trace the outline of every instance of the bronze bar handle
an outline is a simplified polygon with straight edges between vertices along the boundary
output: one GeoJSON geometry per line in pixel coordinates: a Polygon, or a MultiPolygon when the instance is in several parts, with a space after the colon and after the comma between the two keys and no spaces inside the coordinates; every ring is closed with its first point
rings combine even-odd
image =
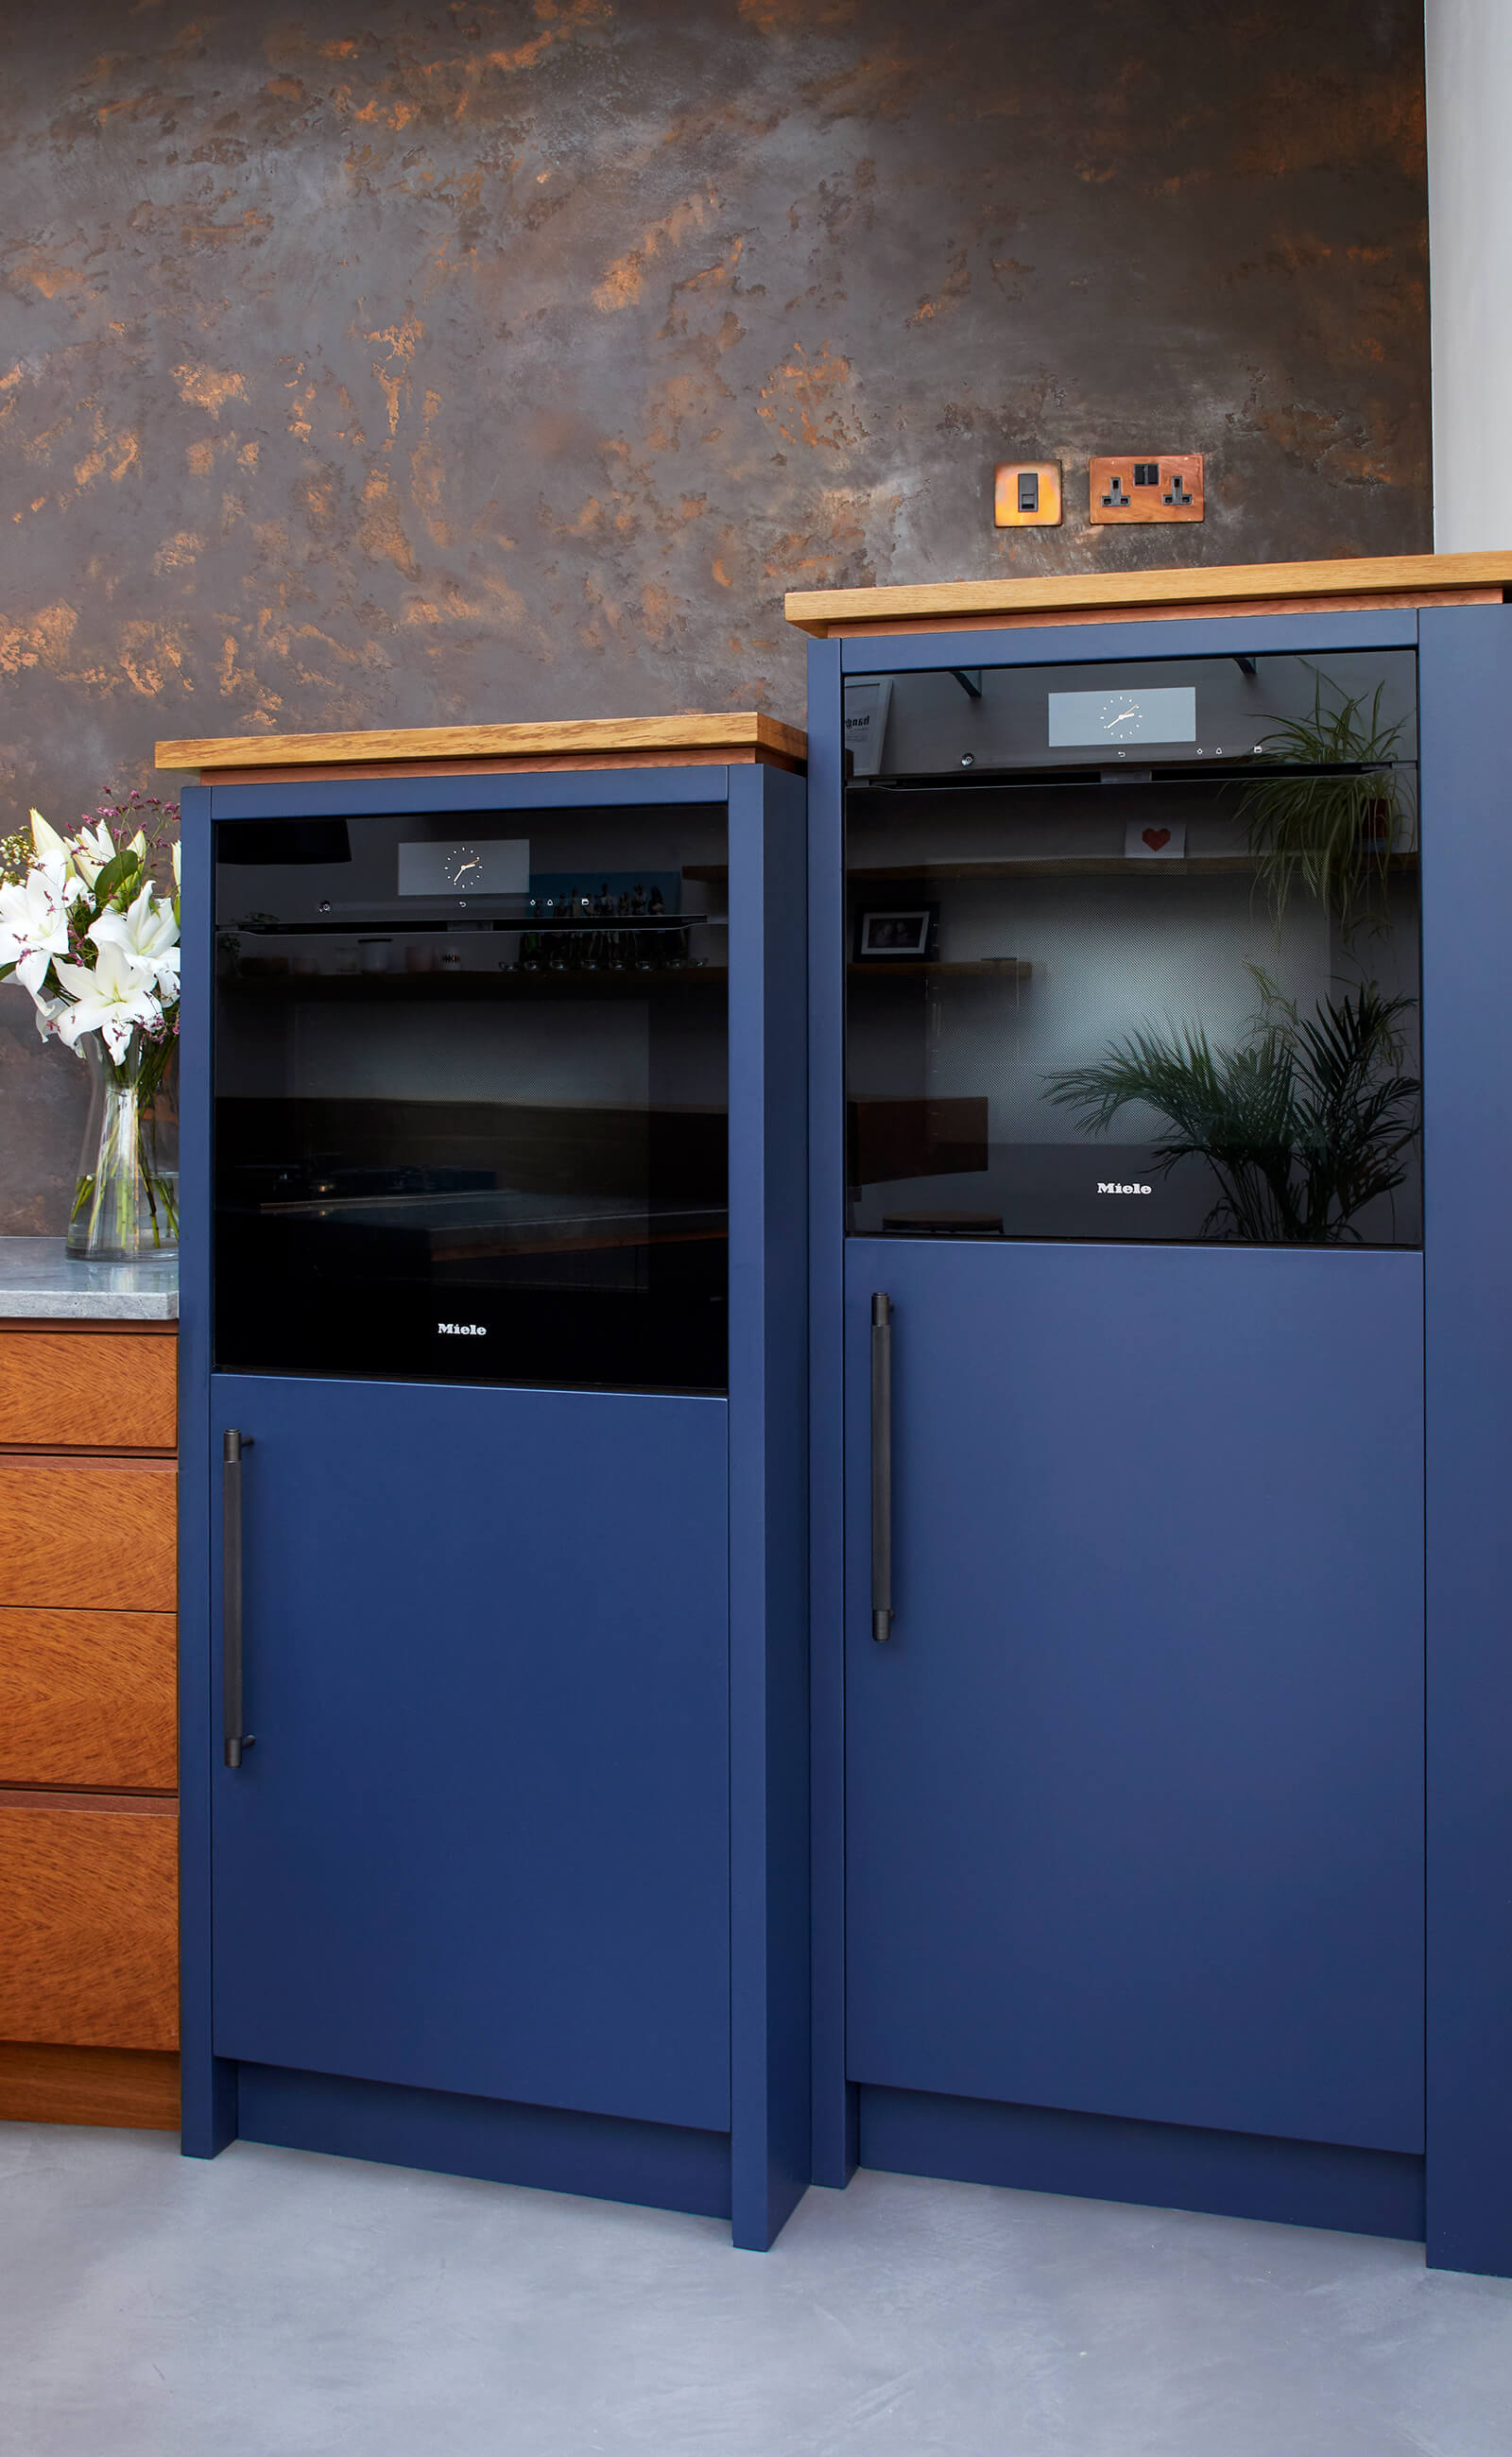
{"type": "Polygon", "coordinates": [[[873,1640],[881,1643],[889,1639],[893,1615],[892,1541],[892,1311],[889,1295],[880,1291],[872,1296],[871,1316],[871,1601],[873,1640]]]}
{"type": "Polygon", "coordinates": [[[223,1550],[223,1730],[225,1765],[234,1770],[241,1765],[243,1751],[253,1745],[253,1736],[243,1731],[242,1463],[243,1452],[252,1446],[252,1438],[232,1428],[223,1435],[222,1537],[223,1550]]]}

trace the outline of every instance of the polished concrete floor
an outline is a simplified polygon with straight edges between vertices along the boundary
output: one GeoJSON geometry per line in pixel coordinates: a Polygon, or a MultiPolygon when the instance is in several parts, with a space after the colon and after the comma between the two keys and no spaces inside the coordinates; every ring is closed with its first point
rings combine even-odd
{"type": "Polygon", "coordinates": [[[716,2223],[240,2144],[210,2165],[180,2160],[173,2137],[0,2124],[0,2448],[7,2457],[1505,2457],[1512,2445],[1512,2283],[1427,2272],[1419,2247],[1307,2231],[863,2173],[846,2193],[812,2192],[771,2256],[735,2255],[716,2223]]]}

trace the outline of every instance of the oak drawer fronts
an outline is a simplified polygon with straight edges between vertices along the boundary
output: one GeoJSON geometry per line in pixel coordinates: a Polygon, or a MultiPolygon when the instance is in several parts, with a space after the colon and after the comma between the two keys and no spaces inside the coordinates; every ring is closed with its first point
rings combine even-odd
{"type": "Polygon", "coordinates": [[[0,2119],[173,2127],[177,2119],[176,1510],[176,1339],[171,1329],[54,1323],[0,1325],[0,2119]]]}
{"type": "Polygon", "coordinates": [[[0,1445],[56,1451],[174,1451],[176,1443],[176,1341],[175,1337],[134,1332],[0,1330],[0,1445]]]}
{"type": "Polygon", "coordinates": [[[176,1621],[173,1614],[0,1606],[0,1784],[172,1792],[176,1786],[176,1621]]]}
{"type": "Polygon", "coordinates": [[[0,1606],[172,1614],[176,1608],[176,1528],[177,1475],[172,1461],[147,1458],[91,1458],[0,1452],[0,1606]]]}
{"type": "Polygon", "coordinates": [[[170,1804],[133,1806],[74,1801],[56,1806],[0,1792],[0,2040],[166,2051],[177,2045],[176,1911],[176,1818],[170,1804]]]}

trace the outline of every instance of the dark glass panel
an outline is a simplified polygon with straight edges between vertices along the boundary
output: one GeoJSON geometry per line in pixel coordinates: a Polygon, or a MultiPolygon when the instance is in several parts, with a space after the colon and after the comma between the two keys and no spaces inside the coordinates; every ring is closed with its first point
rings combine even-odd
{"type": "Polygon", "coordinates": [[[1416,656],[1405,651],[895,674],[847,684],[848,1161],[853,1234],[1412,1246],[1421,1241],[1416,656]]]}
{"type": "Polygon", "coordinates": [[[727,1383],[727,814],[721,805],[366,818],[348,823],[222,822],[217,828],[216,1361],[219,1369],[717,1393],[727,1383]]]}

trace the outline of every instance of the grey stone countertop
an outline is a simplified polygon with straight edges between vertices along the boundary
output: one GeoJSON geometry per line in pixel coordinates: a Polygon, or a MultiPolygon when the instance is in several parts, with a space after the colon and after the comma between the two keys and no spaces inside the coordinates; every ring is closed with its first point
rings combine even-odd
{"type": "Polygon", "coordinates": [[[178,1311],[176,1252],[151,1256],[130,1263],[86,1262],[68,1258],[62,1237],[0,1236],[0,1321],[25,1319],[77,1320],[176,1320],[178,1311]]]}

